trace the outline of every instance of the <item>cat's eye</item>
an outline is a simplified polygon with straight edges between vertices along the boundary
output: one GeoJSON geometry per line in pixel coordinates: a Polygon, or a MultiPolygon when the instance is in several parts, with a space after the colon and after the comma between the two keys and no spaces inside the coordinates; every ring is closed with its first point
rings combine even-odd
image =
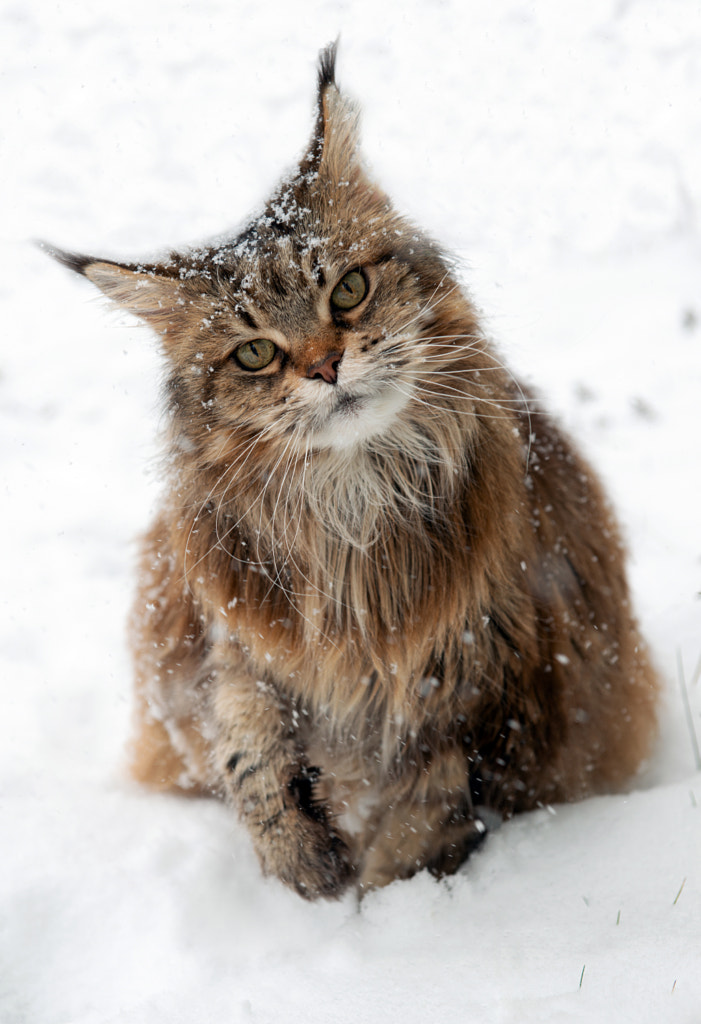
{"type": "Polygon", "coordinates": [[[265,339],[259,339],[245,343],[236,349],[234,355],[239,364],[245,369],[255,371],[267,367],[273,360],[277,352],[277,347],[272,341],[265,339]]]}
{"type": "Polygon", "coordinates": [[[360,304],[367,292],[367,284],[364,275],[358,271],[351,271],[345,275],[335,287],[331,295],[331,304],[341,310],[349,310],[360,304]]]}

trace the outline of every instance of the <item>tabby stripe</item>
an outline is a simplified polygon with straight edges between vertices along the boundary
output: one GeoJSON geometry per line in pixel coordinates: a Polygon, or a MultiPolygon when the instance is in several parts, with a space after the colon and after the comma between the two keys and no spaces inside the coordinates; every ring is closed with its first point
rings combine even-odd
{"type": "Polygon", "coordinates": [[[265,835],[279,820],[283,816],[285,812],[284,810],[280,810],[266,819],[259,822],[260,835],[265,835]]]}
{"type": "Polygon", "coordinates": [[[234,784],[237,789],[241,789],[244,783],[251,779],[263,766],[263,765],[259,763],[250,766],[242,771],[236,779],[234,779],[234,784]]]}

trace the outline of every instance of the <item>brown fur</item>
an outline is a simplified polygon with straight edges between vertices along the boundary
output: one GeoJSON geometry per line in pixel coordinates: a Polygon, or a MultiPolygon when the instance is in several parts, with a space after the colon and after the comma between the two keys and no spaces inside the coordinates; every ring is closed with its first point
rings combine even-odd
{"type": "Polygon", "coordinates": [[[299,168],[243,233],[224,242],[145,266],[53,253],[160,334],[168,370],[169,466],[162,510],[145,539],[132,630],[136,666],[137,726],[131,757],[136,778],[159,789],[213,791],[231,800],[249,829],[263,867],[308,897],[338,895],[352,878],[364,889],[428,867],[438,874],[453,871],[481,839],[488,810],[501,816],[622,786],[649,750],[657,684],[631,613],[618,528],[594,474],[568,440],[498,360],[444,254],[393,209],[387,197],[369,180],[357,154],[356,114],[334,85],[334,48],[321,54],[317,128],[299,168]],[[351,311],[334,310],[329,295],[345,274],[359,268],[366,278],[367,296],[351,311]],[[235,362],[234,349],[260,337],[279,348],[271,365],[252,373],[235,362]],[[314,367],[339,353],[337,384],[314,376],[314,367]]]}

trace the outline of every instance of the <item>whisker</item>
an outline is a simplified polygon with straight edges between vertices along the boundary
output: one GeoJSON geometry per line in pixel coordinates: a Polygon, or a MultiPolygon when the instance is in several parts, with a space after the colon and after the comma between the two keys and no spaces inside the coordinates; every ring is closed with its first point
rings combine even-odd
{"type": "Polygon", "coordinates": [[[241,456],[224,469],[206,497],[192,523],[185,548],[185,560],[183,578],[187,586],[191,590],[188,580],[189,574],[209,556],[216,546],[220,546],[225,552],[234,558],[233,554],[223,547],[223,542],[240,524],[241,518],[222,536],[220,528],[220,519],[223,503],[230,488],[259,443],[272,428],[272,424],[265,428],[245,446],[241,456]],[[215,516],[215,533],[216,541],[193,565],[188,568],[186,559],[189,552],[189,546],[195,527],[208,503],[211,499],[219,483],[230,473],[231,478],[219,498],[215,516]],[[244,461],[237,468],[237,464],[245,453],[244,461]]]}
{"type": "Polygon", "coordinates": [[[436,397],[443,395],[448,396],[468,397],[472,400],[497,405],[501,408],[507,408],[512,405],[517,411],[524,407],[524,398],[489,398],[468,390],[467,385],[474,384],[469,377],[457,376],[455,380],[467,387],[461,388],[452,386],[441,380],[436,382],[433,374],[428,378],[417,374],[414,378],[422,384],[421,390],[436,397]],[[428,390],[430,385],[434,386],[432,390],[428,390]]]}

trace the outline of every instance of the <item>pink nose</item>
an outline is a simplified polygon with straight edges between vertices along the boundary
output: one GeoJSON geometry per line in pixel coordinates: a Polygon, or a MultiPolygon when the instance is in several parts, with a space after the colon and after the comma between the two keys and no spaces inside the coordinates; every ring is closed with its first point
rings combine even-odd
{"type": "Polygon", "coordinates": [[[308,367],[306,376],[311,379],[319,378],[331,384],[337,383],[338,367],[344,353],[336,351],[329,354],[322,360],[308,367]]]}

